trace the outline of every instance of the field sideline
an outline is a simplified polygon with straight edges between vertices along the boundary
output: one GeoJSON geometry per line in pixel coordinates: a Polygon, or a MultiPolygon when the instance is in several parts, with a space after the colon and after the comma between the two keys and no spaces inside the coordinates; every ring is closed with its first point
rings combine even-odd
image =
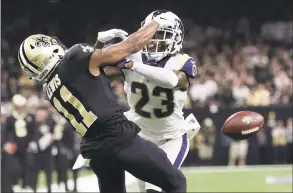
{"type": "MultiPolygon", "coordinates": [[[[267,165],[265,166],[255,166],[233,167],[222,166],[198,167],[185,167],[181,169],[187,177],[188,192],[292,192],[292,165],[267,165]]],[[[97,181],[94,175],[86,170],[78,180],[78,192],[97,192],[98,190],[97,181]]],[[[127,173],[126,176],[127,192],[137,192],[137,188],[134,177],[127,173]]],[[[56,184],[52,184],[52,192],[61,192],[62,190],[56,184]]],[[[42,186],[38,190],[38,192],[47,192],[42,181],[46,179],[40,179],[42,186]]],[[[69,188],[73,187],[73,182],[69,179],[69,188]]]]}

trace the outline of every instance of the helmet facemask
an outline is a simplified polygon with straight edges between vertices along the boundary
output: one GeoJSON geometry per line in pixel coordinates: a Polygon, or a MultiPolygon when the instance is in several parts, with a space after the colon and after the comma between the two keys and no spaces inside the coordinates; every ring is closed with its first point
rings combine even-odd
{"type": "Polygon", "coordinates": [[[169,30],[158,30],[154,36],[150,41],[143,49],[143,53],[145,53],[149,59],[151,59],[157,61],[161,60],[169,54],[171,49],[174,42],[175,37],[175,33],[173,31],[169,30]]]}
{"type": "MultiPolygon", "coordinates": [[[[181,50],[183,42],[184,34],[184,30],[183,25],[179,18],[174,14],[174,17],[168,18],[176,21],[176,25],[173,27],[159,28],[154,36],[150,41],[150,43],[145,46],[142,51],[147,57],[150,60],[160,61],[161,60],[165,57],[169,55],[172,55],[177,53],[181,50]]],[[[150,20],[152,14],[150,14],[146,19],[145,21],[142,22],[142,26],[144,26],[146,22],[145,23],[146,20],[150,20]]]]}

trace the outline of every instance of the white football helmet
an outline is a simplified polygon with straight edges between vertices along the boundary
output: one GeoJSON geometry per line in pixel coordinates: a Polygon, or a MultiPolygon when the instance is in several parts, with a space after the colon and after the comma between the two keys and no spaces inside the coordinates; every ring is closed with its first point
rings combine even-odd
{"type": "Polygon", "coordinates": [[[30,36],[23,41],[20,47],[18,55],[18,59],[21,67],[24,72],[33,79],[40,81],[46,80],[47,76],[52,72],[59,63],[65,54],[66,48],[57,38],[48,36],[40,34],[30,36]]]}
{"type": "MultiPolygon", "coordinates": [[[[174,20],[176,24],[174,27],[159,28],[156,33],[155,35],[148,45],[145,46],[142,52],[146,55],[149,60],[153,60],[158,61],[169,55],[172,55],[177,53],[182,49],[184,36],[184,28],[182,22],[179,18],[178,16],[171,12],[169,13],[170,17],[167,19],[174,20]]],[[[157,10],[148,15],[144,21],[142,23],[142,27],[147,23],[148,23],[156,16],[162,13],[165,13],[170,11],[164,10],[157,10]]]]}

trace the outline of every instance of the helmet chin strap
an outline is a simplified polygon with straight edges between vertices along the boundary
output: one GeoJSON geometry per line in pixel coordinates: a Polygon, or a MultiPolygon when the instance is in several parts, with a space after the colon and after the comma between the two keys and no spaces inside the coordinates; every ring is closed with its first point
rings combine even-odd
{"type": "Polygon", "coordinates": [[[150,56],[149,59],[154,60],[157,62],[163,59],[165,56],[161,55],[159,57],[159,55],[155,57],[150,56]]]}

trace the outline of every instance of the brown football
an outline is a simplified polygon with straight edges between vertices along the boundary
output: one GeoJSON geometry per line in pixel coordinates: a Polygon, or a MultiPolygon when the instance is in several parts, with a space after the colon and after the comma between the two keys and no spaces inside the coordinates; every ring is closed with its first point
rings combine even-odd
{"type": "Polygon", "coordinates": [[[264,117],[258,113],[250,111],[242,111],[235,113],[228,118],[225,122],[222,128],[222,132],[227,136],[233,139],[238,140],[242,140],[247,139],[258,132],[259,130],[263,128],[264,122],[264,117]]]}

